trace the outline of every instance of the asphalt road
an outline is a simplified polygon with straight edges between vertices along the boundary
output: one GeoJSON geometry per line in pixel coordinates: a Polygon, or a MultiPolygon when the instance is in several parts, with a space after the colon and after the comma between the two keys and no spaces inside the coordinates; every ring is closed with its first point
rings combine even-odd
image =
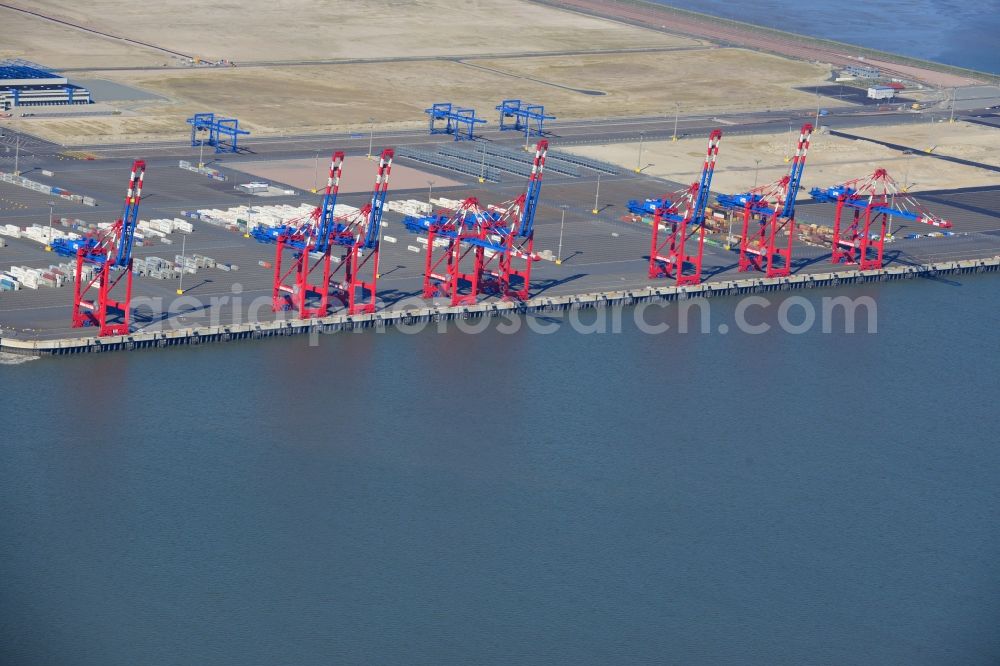
{"type": "MultiPolygon", "coordinates": [[[[241,140],[241,154],[248,155],[288,158],[313,156],[317,150],[329,151],[333,145],[344,150],[368,149],[370,139],[374,145],[415,146],[452,141],[448,136],[429,136],[425,128],[370,133],[366,132],[258,137],[251,136],[241,140]]],[[[552,121],[546,125],[546,136],[554,146],[595,144],[638,141],[641,136],[651,140],[671,138],[674,133],[674,116],[611,119],[552,121]]],[[[677,133],[679,137],[707,135],[714,128],[721,127],[729,134],[776,133],[785,132],[790,124],[794,126],[817,121],[816,109],[792,110],[720,115],[688,115],[677,118],[677,133]]],[[[89,144],[62,146],[22,133],[21,152],[26,155],[57,156],[68,151],[86,152],[101,158],[132,155],[192,157],[192,150],[186,126],[178,128],[178,138],[174,140],[123,144],[89,144]]],[[[818,118],[819,123],[834,130],[869,125],[891,125],[915,121],[926,116],[907,111],[875,111],[862,107],[849,107],[818,118]]],[[[515,145],[524,143],[524,134],[487,129],[476,134],[480,139],[515,145]]],[[[5,135],[0,141],[0,156],[5,147],[13,148],[17,135],[8,120],[0,122],[5,135]]]]}

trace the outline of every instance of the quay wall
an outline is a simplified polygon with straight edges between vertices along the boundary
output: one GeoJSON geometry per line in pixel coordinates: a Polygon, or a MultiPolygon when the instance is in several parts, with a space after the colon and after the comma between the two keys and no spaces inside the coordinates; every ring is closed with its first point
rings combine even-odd
{"type": "Polygon", "coordinates": [[[530,314],[576,309],[635,305],[639,303],[742,295],[909,279],[942,275],[1000,272],[1000,256],[989,259],[960,260],[921,265],[900,265],[871,270],[849,270],[774,278],[758,276],[732,280],[706,282],[698,285],[680,287],[653,285],[641,288],[557,296],[538,296],[522,302],[494,301],[462,306],[432,306],[354,315],[339,314],[307,320],[291,319],[268,322],[196,327],[165,331],[137,333],[121,336],[68,338],[51,340],[25,340],[9,337],[0,338],[0,352],[30,356],[54,356],[156,348],[258,339],[315,333],[327,333],[412,324],[422,322],[494,317],[509,313],[530,314]]]}

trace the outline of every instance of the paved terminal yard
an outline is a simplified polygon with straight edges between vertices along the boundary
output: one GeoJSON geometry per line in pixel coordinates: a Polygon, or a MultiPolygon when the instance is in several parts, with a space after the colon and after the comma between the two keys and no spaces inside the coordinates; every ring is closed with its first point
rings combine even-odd
{"type": "MultiPolygon", "coordinates": [[[[652,283],[646,276],[650,229],[647,223],[623,221],[626,200],[662,195],[678,188],[677,184],[624,170],[619,175],[601,174],[597,216],[593,214],[599,174],[582,168],[578,178],[547,172],[536,223],[536,250],[557,253],[562,229],[562,264],[544,260],[535,263],[532,295],[554,296],[647,287],[652,283]]],[[[200,254],[239,268],[233,271],[201,267],[195,275],[184,274],[184,297],[177,296],[178,281],[135,276],[133,328],[149,330],[274,320],[269,306],[273,271],[259,264],[274,261],[274,245],[262,245],[238,233],[195,220],[193,234],[171,234],[172,244],[155,243],[135,249],[136,258],[155,256],[171,261],[178,254],[200,254]]],[[[96,199],[99,206],[87,207],[0,182],[0,224],[46,224],[53,200],[56,223],[63,217],[93,222],[114,220],[119,216],[130,160],[104,159],[92,162],[41,157],[26,175],[96,199]],[[52,178],[39,176],[41,169],[52,169],[52,178]]],[[[983,187],[921,193],[926,206],[953,221],[955,237],[904,239],[905,233],[933,231],[929,228],[894,228],[897,240],[886,245],[887,264],[921,263],[1000,256],[1000,187],[983,187]]],[[[230,179],[224,183],[178,168],[176,158],[149,159],[140,219],[180,217],[182,211],[243,205],[318,204],[320,196],[301,190],[290,196],[258,197],[235,190],[233,185],[255,179],[236,170],[243,158],[229,157],[222,170],[230,179]]],[[[39,339],[93,336],[95,330],[70,328],[72,286],[0,293],[0,325],[8,336],[39,339]]],[[[403,227],[400,214],[386,211],[384,234],[397,242],[383,242],[378,296],[384,309],[412,308],[425,302],[420,297],[425,249],[403,227]],[[409,251],[407,246],[420,246],[420,254],[409,251]]],[[[446,187],[433,186],[433,196],[454,199],[476,196],[485,204],[510,200],[524,190],[524,179],[504,174],[498,183],[484,183],[401,158],[396,163],[424,171],[428,181],[465,183],[446,187]]],[[[44,267],[65,261],[31,240],[2,237],[7,246],[0,249],[0,271],[15,266],[44,267]]],[[[709,281],[747,276],[736,272],[736,253],[724,249],[726,224],[709,236],[703,271],[709,281]]],[[[829,249],[795,240],[795,271],[801,273],[830,272],[829,249]]],[[[799,206],[798,223],[832,224],[833,206],[803,202],[799,206]]],[[[429,188],[393,189],[390,178],[390,199],[427,199],[429,188]]],[[[365,194],[341,194],[340,201],[360,208],[368,198],[365,194]]],[[[369,168],[374,177],[374,166],[353,161],[352,168],[369,168]]],[[[313,157],[316,149],[307,149],[300,157],[313,157]]],[[[10,169],[3,161],[0,170],[10,169]]]]}

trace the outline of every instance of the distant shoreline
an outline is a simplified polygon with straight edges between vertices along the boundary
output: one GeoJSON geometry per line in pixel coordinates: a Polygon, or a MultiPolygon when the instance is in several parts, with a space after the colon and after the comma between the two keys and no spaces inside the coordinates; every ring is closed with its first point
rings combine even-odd
{"type": "Polygon", "coordinates": [[[808,36],[642,0],[529,0],[535,3],[667,32],[706,39],[713,42],[757,50],[792,58],[828,62],[840,66],[863,63],[872,65],[903,78],[914,79],[935,87],[947,88],[1000,82],[1000,77],[985,72],[939,63],[822,38],[808,36]]]}

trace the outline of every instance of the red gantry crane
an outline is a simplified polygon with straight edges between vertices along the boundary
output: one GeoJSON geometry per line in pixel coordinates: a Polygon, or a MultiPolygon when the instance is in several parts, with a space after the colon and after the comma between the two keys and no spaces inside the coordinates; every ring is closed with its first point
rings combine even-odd
{"type": "Polygon", "coordinates": [[[836,208],[831,258],[834,264],[856,264],[863,270],[882,268],[883,264],[885,241],[890,232],[891,220],[896,218],[947,229],[952,227],[951,222],[927,212],[916,200],[902,192],[897,183],[884,168],[880,168],[865,178],[854,179],[830,188],[813,188],[809,194],[818,202],[836,202],[836,208]],[[844,208],[851,210],[848,220],[843,220],[844,208]]]}
{"type": "Polygon", "coordinates": [[[277,245],[274,266],[274,278],[272,299],[274,312],[292,309],[297,311],[301,319],[329,315],[332,237],[338,230],[334,213],[343,169],[344,153],[338,150],[332,155],[327,186],[320,206],[307,218],[293,221],[278,230],[262,230],[254,235],[265,242],[275,235],[277,245]],[[322,265],[322,278],[318,284],[311,284],[311,275],[322,265]],[[284,269],[284,254],[289,250],[294,253],[289,269],[284,269]],[[314,253],[320,256],[312,261],[314,253]]]}
{"type": "Polygon", "coordinates": [[[423,217],[405,217],[404,224],[410,232],[427,234],[423,298],[448,297],[452,306],[477,303],[481,294],[495,294],[504,299],[527,299],[530,293],[531,265],[540,258],[533,251],[533,226],[540,194],[548,143],[545,139],[538,141],[526,192],[515,199],[500,205],[483,207],[475,196],[464,200],[456,211],[438,213],[423,217]]]}
{"type": "Polygon", "coordinates": [[[379,258],[382,220],[394,151],[387,148],[382,151],[378,164],[371,199],[357,212],[335,218],[330,237],[332,244],[345,248],[342,259],[330,275],[331,284],[335,294],[345,305],[349,314],[374,313],[376,308],[377,282],[379,275],[379,258]]]}
{"type": "Polygon", "coordinates": [[[475,303],[480,293],[480,281],[485,263],[487,248],[492,253],[500,252],[501,248],[486,241],[484,232],[491,224],[492,213],[482,208],[477,198],[471,197],[463,201],[459,207],[450,214],[440,212],[435,215],[419,218],[405,218],[404,222],[409,230],[417,233],[426,232],[427,245],[423,286],[423,298],[442,296],[449,298],[452,306],[475,303]],[[467,266],[471,260],[472,268],[467,266]]]}
{"type": "Polygon", "coordinates": [[[338,216],[335,211],[343,169],[344,153],[339,151],[332,155],[327,186],[321,204],[308,216],[294,220],[278,228],[257,227],[251,233],[259,242],[276,242],[272,304],[274,311],[295,310],[302,319],[329,315],[329,300],[331,293],[345,304],[348,314],[371,313],[375,311],[381,225],[393,155],[393,149],[385,149],[380,156],[371,200],[356,212],[338,216]],[[344,248],[341,258],[332,257],[335,247],[344,248]],[[284,260],[287,251],[294,253],[291,262],[284,260]],[[313,282],[316,273],[321,273],[320,280],[313,282]]]}
{"type": "Polygon", "coordinates": [[[538,203],[540,196],[545,162],[549,144],[547,140],[543,139],[536,144],[536,150],[526,192],[513,201],[513,205],[507,207],[507,216],[511,223],[506,238],[505,250],[501,255],[499,265],[499,280],[498,291],[504,299],[516,298],[524,301],[530,296],[531,266],[538,258],[533,251],[534,235],[534,222],[538,203]]]}
{"type": "Polygon", "coordinates": [[[792,159],[789,173],[776,182],[755,188],[746,193],[734,195],[720,195],[718,199],[719,205],[730,210],[732,215],[741,208],[743,212],[743,224],[739,260],[739,271],[757,270],[765,272],[767,277],[782,277],[790,275],[792,250],[795,228],[795,201],[800,188],[813,127],[807,123],[802,126],[795,154],[792,159]],[[786,235],[787,241],[779,240],[780,235],[786,235]]]}
{"type": "Polygon", "coordinates": [[[709,137],[707,153],[699,181],[675,194],[664,197],[661,205],[656,209],[652,226],[652,235],[649,262],[649,277],[653,279],[662,277],[675,278],[678,286],[697,284],[701,282],[702,263],[705,234],[705,218],[711,183],[718,154],[722,133],[720,129],[712,130],[709,137]],[[696,249],[692,251],[689,242],[696,233],[696,249]]]}
{"type": "Polygon", "coordinates": [[[125,335],[130,332],[130,312],[132,289],[132,253],[146,163],[142,160],[134,160],[132,167],[122,215],[110,228],[80,242],[75,242],[76,265],[72,324],[74,328],[94,325],[98,327],[100,336],[125,335]],[[84,265],[93,265],[96,269],[94,276],[84,283],[83,271],[84,265]],[[124,278],[124,296],[115,297],[112,293],[124,278]],[[117,313],[121,316],[117,322],[111,320],[117,313]]]}

